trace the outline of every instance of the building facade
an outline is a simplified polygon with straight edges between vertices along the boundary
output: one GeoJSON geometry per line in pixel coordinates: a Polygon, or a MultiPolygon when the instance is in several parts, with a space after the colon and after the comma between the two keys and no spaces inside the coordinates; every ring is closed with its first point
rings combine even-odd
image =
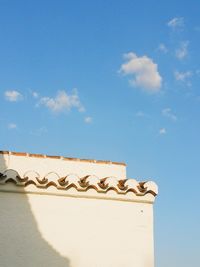
{"type": "Polygon", "coordinates": [[[1,151],[0,158],[0,267],[7,267],[110,267],[154,267],[153,204],[158,191],[157,186],[153,181],[141,182],[126,177],[126,167],[124,163],[69,158],[63,157],[1,151]]]}

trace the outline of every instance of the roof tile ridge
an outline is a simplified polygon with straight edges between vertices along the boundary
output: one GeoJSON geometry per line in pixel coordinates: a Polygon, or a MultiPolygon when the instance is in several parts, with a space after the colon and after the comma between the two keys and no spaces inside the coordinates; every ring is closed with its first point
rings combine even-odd
{"type": "Polygon", "coordinates": [[[154,181],[139,182],[134,179],[117,180],[119,179],[111,176],[109,177],[101,178],[97,176],[91,175],[80,177],[75,174],[69,174],[63,177],[59,177],[59,174],[56,179],[52,179],[52,173],[48,173],[43,177],[38,177],[38,174],[35,172],[36,175],[28,175],[28,171],[21,177],[16,170],[9,169],[0,174],[0,185],[10,182],[15,183],[13,184],[23,186],[25,187],[31,184],[35,186],[40,189],[46,189],[50,186],[54,186],[56,188],[60,190],[68,190],[73,187],[80,192],[85,192],[91,188],[95,189],[97,193],[106,193],[111,190],[113,190],[118,194],[122,195],[126,195],[127,193],[131,192],[138,196],[144,196],[149,193],[155,197],[158,193],[158,187],[154,181]]]}

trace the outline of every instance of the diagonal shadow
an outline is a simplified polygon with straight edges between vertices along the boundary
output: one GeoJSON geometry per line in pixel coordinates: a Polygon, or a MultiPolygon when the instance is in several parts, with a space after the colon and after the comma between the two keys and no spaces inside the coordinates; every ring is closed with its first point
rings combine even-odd
{"type": "MultiPolygon", "coordinates": [[[[62,257],[58,252],[54,250],[52,246],[45,241],[42,237],[38,229],[36,221],[32,213],[26,194],[13,193],[3,192],[0,191],[0,266],[3,267],[70,267],[70,263],[69,259],[62,257]]],[[[7,168],[5,160],[3,155],[0,155],[0,173],[4,172],[7,168]]]]}

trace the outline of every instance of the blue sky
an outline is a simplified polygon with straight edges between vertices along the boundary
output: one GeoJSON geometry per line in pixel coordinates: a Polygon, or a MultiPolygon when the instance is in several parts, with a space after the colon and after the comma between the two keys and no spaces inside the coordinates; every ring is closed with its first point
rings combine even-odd
{"type": "Polygon", "coordinates": [[[19,1],[0,0],[0,123],[1,149],[6,150],[61,155],[72,157],[103,159],[126,162],[128,166],[128,176],[140,180],[152,179],[158,183],[160,190],[155,206],[155,241],[156,267],[193,267],[200,266],[199,252],[200,246],[199,178],[200,174],[200,55],[199,51],[200,43],[200,1],[147,1],[127,1],[63,1],[19,1]]]}

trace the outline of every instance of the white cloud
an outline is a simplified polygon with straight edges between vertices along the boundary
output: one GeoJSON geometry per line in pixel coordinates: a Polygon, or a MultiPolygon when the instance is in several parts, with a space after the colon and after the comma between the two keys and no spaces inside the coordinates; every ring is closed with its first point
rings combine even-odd
{"type": "Polygon", "coordinates": [[[32,94],[33,98],[38,98],[39,96],[39,94],[37,92],[33,91],[32,94]]]}
{"type": "Polygon", "coordinates": [[[160,128],[159,133],[161,135],[163,135],[167,133],[166,129],[164,128],[160,128]]]}
{"type": "Polygon", "coordinates": [[[67,92],[63,90],[62,91],[58,91],[56,96],[54,97],[56,98],[46,97],[42,97],[40,100],[39,104],[46,106],[47,108],[56,113],[58,113],[62,112],[69,111],[73,108],[75,108],[80,112],[86,111],[85,110],[79,99],[78,92],[75,88],[72,92],[72,94],[67,94],[67,92]]]}
{"type": "Polygon", "coordinates": [[[9,129],[16,129],[17,127],[18,126],[14,123],[9,123],[8,126],[9,129]]]}
{"type": "Polygon", "coordinates": [[[186,82],[188,79],[189,78],[194,74],[190,71],[183,72],[175,71],[174,74],[175,78],[177,81],[186,82]]]}
{"type": "Polygon", "coordinates": [[[85,123],[89,124],[92,123],[92,117],[88,117],[90,116],[84,118],[85,123]]]}
{"type": "Polygon", "coordinates": [[[163,116],[168,118],[174,121],[177,121],[177,117],[172,111],[170,108],[166,108],[162,110],[162,114],[163,116]]]}
{"type": "Polygon", "coordinates": [[[175,54],[178,59],[181,60],[185,58],[188,54],[188,49],[189,41],[183,41],[185,42],[181,42],[180,47],[176,50],[175,54]]]}
{"type": "Polygon", "coordinates": [[[5,99],[11,102],[16,102],[23,99],[23,97],[21,93],[15,90],[8,90],[4,92],[5,99]]]}
{"type": "Polygon", "coordinates": [[[167,46],[166,48],[165,44],[161,43],[160,45],[159,43],[158,50],[166,54],[168,51],[167,46]]]}
{"type": "Polygon", "coordinates": [[[121,65],[120,72],[124,74],[125,75],[132,75],[133,77],[130,82],[133,86],[142,88],[149,92],[157,92],[160,90],[162,83],[162,78],[159,73],[158,70],[157,64],[154,63],[152,59],[146,56],[138,57],[135,53],[131,52],[129,53],[124,55],[124,58],[128,61],[121,65]]]}
{"type": "Polygon", "coordinates": [[[184,27],[184,18],[182,17],[176,17],[172,19],[166,24],[171,28],[174,29],[178,29],[178,28],[180,29],[184,27]]]}

